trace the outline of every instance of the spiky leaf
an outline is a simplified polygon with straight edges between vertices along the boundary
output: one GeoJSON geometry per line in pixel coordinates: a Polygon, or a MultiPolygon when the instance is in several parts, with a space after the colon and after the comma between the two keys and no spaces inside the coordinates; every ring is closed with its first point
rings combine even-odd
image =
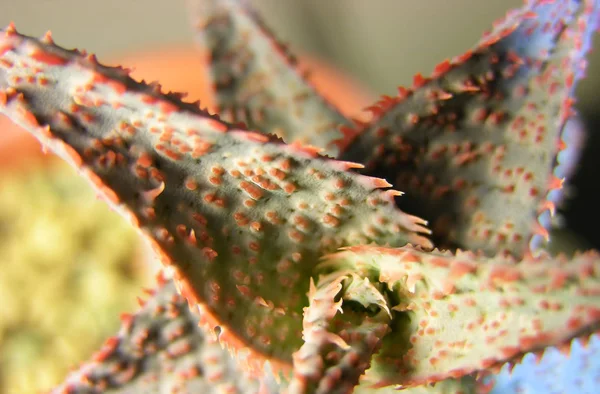
{"type": "Polygon", "coordinates": [[[320,278],[317,285],[311,280],[309,295],[309,306],[304,308],[303,329],[304,344],[294,355],[294,374],[287,394],[313,393],[318,394],[336,394],[352,393],[360,377],[369,366],[372,355],[378,351],[382,339],[389,329],[390,312],[379,289],[366,278],[360,278],[350,272],[336,272],[327,277],[320,278]]]}
{"type": "Polygon", "coordinates": [[[587,334],[600,327],[600,255],[591,252],[578,255],[571,260],[544,255],[526,258],[518,264],[504,257],[486,258],[463,252],[456,254],[435,252],[425,253],[409,246],[397,249],[376,247],[357,246],[328,257],[321,267],[325,272],[349,270],[389,286],[390,308],[395,311],[391,333],[384,339],[381,351],[374,357],[373,366],[367,373],[365,380],[381,385],[397,383],[408,386],[438,381],[450,377],[457,378],[476,371],[485,370],[528,352],[562,344],[575,336],[587,334]]]}
{"type": "MultiPolygon", "coordinates": [[[[174,282],[168,281],[161,276],[157,289],[150,291],[150,298],[142,303],[141,309],[133,315],[128,314],[122,315],[122,325],[118,335],[108,339],[102,349],[89,361],[70,374],[62,385],[54,389],[51,393],[75,394],[124,393],[165,393],[169,392],[198,393],[258,393],[261,388],[261,382],[248,376],[236,365],[235,360],[221,346],[215,339],[208,336],[198,324],[198,317],[191,313],[185,299],[177,293],[174,282]]],[[[276,387],[265,381],[262,386],[265,393],[277,393],[276,387]]]]}
{"type": "Polygon", "coordinates": [[[108,201],[132,222],[152,242],[165,264],[174,267],[177,280],[186,298],[199,308],[207,327],[221,326],[221,340],[238,350],[247,349],[253,366],[260,367],[267,357],[279,371],[291,365],[291,353],[300,346],[301,316],[310,277],[321,255],[346,245],[374,242],[401,245],[411,242],[430,247],[431,243],[419,233],[428,233],[421,219],[402,213],[395,208],[393,198],[399,192],[378,190],[389,185],[386,181],[355,174],[348,170],[359,165],[326,159],[299,145],[286,145],[274,138],[236,128],[201,110],[195,105],[182,102],[176,94],[164,94],[155,86],[133,81],[123,69],[101,66],[94,57],[59,48],[47,37],[42,41],[19,35],[11,25],[0,37],[0,110],[27,129],[81,171],[108,201]]]}
{"type": "Polygon", "coordinates": [[[243,122],[251,128],[280,136],[288,143],[299,142],[323,148],[327,154],[336,156],[340,151],[334,142],[345,139],[340,127],[353,125],[341,113],[316,92],[314,88],[297,70],[295,60],[283,45],[279,44],[256,13],[251,9],[245,0],[187,0],[200,43],[211,53],[211,68],[220,114],[226,119],[233,122],[243,122]]]}
{"type": "MultiPolygon", "coordinates": [[[[397,97],[385,97],[371,108],[374,118],[341,156],[342,160],[359,160],[366,165],[366,173],[384,177],[409,195],[398,203],[404,209],[430,220],[437,245],[484,251],[489,254],[505,251],[517,256],[540,245],[547,236],[551,213],[560,196],[556,191],[561,188],[564,171],[552,173],[558,151],[569,149],[560,138],[567,121],[573,114],[573,90],[575,83],[583,74],[586,64],[584,57],[597,24],[599,2],[594,0],[530,0],[521,9],[510,11],[477,46],[463,55],[439,64],[429,79],[417,74],[412,89],[400,88],[397,97]]],[[[561,159],[569,160],[573,155],[563,154],[561,159]]]]}

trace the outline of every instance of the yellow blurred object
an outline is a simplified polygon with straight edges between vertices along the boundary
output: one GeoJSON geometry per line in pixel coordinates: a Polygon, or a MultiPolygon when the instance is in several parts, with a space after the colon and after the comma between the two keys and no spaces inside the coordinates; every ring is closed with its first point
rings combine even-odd
{"type": "Polygon", "coordinates": [[[106,338],[118,330],[120,313],[133,310],[142,285],[150,285],[150,279],[140,260],[137,235],[133,229],[101,201],[97,200],[92,189],[63,163],[53,162],[51,164],[5,176],[0,181],[0,301],[0,391],[4,393],[31,393],[50,388],[64,379],[70,367],[87,360],[106,338]]]}

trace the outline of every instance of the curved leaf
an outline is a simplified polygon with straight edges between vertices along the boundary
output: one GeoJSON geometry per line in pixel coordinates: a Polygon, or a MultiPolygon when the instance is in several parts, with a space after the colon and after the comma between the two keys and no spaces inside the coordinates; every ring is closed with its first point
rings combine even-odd
{"type": "Polygon", "coordinates": [[[382,349],[374,358],[365,380],[379,385],[398,384],[410,386],[434,382],[451,377],[456,378],[495,367],[529,352],[564,344],[574,337],[587,335],[600,328],[600,255],[594,252],[576,255],[571,261],[563,257],[553,258],[545,254],[535,257],[527,257],[518,263],[503,257],[485,258],[469,252],[461,252],[455,255],[436,251],[426,253],[408,246],[396,249],[371,246],[356,246],[327,257],[320,269],[324,272],[349,271],[389,286],[390,307],[395,313],[391,332],[383,339],[382,349]]]}
{"type": "MultiPolygon", "coordinates": [[[[361,161],[366,167],[364,172],[386,178],[396,187],[408,193],[398,206],[430,220],[437,246],[479,250],[492,254],[501,251],[517,256],[540,246],[548,236],[551,215],[560,198],[565,162],[553,173],[558,153],[579,147],[567,147],[561,136],[568,119],[573,115],[573,91],[576,81],[582,77],[586,64],[584,56],[597,25],[599,2],[594,0],[531,0],[521,9],[510,11],[477,46],[463,55],[439,64],[429,79],[417,74],[412,89],[399,88],[398,97],[385,97],[371,108],[374,118],[341,155],[340,159],[361,161]]],[[[576,155],[564,152],[558,160],[572,160],[576,155]]]]}
{"type": "Polygon", "coordinates": [[[94,57],[58,48],[48,37],[40,41],[19,34],[10,26],[0,38],[0,110],[74,165],[96,186],[99,192],[151,241],[166,266],[172,266],[184,296],[199,309],[205,325],[210,329],[221,325],[221,340],[234,349],[243,350],[253,367],[260,368],[268,358],[277,370],[286,370],[291,364],[291,355],[301,344],[301,316],[310,277],[319,257],[342,246],[375,242],[399,246],[409,242],[431,247],[430,241],[421,234],[428,233],[423,220],[395,209],[393,197],[400,192],[378,190],[389,185],[386,181],[349,172],[358,164],[330,160],[301,145],[285,145],[281,141],[254,132],[238,129],[192,104],[184,103],[176,94],[164,94],[155,86],[133,81],[123,69],[101,66],[94,57]]]}
{"type": "Polygon", "coordinates": [[[325,153],[335,156],[339,153],[340,140],[345,140],[343,130],[348,130],[353,124],[321,96],[296,68],[296,61],[283,45],[279,44],[257,14],[251,9],[245,0],[187,0],[199,41],[211,52],[211,68],[220,114],[231,122],[243,122],[253,129],[277,135],[289,143],[298,142],[324,148],[325,153]]]}

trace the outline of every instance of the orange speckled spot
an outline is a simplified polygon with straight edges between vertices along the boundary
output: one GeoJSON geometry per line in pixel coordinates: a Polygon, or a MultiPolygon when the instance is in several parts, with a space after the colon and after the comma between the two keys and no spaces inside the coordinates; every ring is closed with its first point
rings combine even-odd
{"type": "Polygon", "coordinates": [[[182,155],[179,153],[171,149],[166,148],[165,150],[164,148],[164,152],[166,156],[173,160],[180,160],[182,159],[182,155]]]}
{"type": "Polygon", "coordinates": [[[250,226],[254,231],[259,232],[260,232],[262,228],[262,224],[259,222],[255,222],[257,221],[250,223],[250,226]]]}
{"type": "Polygon", "coordinates": [[[0,47],[0,57],[4,55],[9,51],[13,50],[14,48],[15,47],[11,44],[5,44],[1,46],[0,47]]]}
{"type": "Polygon", "coordinates": [[[211,262],[218,256],[218,253],[214,250],[213,249],[208,247],[204,247],[202,250],[204,256],[211,262]]]}
{"type": "Polygon", "coordinates": [[[256,200],[260,199],[262,197],[263,193],[261,189],[257,186],[251,183],[246,181],[242,181],[241,183],[240,181],[240,188],[245,192],[252,198],[256,200]]]}
{"type": "Polygon", "coordinates": [[[83,164],[83,160],[78,152],[71,146],[67,144],[62,144],[62,147],[64,151],[71,159],[76,166],[81,167],[83,164]]]}
{"type": "Polygon", "coordinates": [[[205,120],[209,123],[209,128],[213,131],[226,132],[228,128],[226,124],[222,122],[215,119],[209,118],[205,120]]]}
{"type": "Polygon", "coordinates": [[[451,269],[451,277],[454,279],[458,279],[462,277],[464,275],[468,273],[474,272],[476,270],[476,266],[474,264],[464,261],[458,261],[460,262],[453,263],[451,269]]]}
{"type": "Polygon", "coordinates": [[[22,107],[19,107],[18,110],[24,121],[27,125],[27,126],[32,128],[36,128],[40,126],[37,120],[37,119],[33,113],[22,107]]]}
{"type": "Polygon", "coordinates": [[[137,161],[137,165],[138,165],[145,168],[149,168],[153,163],[152,156],[151,154],[147,152],[142,152],[144,153],[141,153],[137,161]]]}
{"type": "Polygon", "coordinates": [[[0,67],[8,68],[12,68],[14,65],[14,63],[6,59],[0,59],[0,67]]]}
{"type": "Polygon", "coordinates": [[[143,103],[150,104],[155,104],[158,100],[158,98],[149,94],[142,94],[140,95],[140,99],[143,103]]]}
{"type": "Polygon", "coordinates": [[[506,266],[499,266],[494,268],[490,274],[490,280],[494,281],[495,280],[499,280],[505,282],[511,282],[518,281],[521,277],[521,272],[517,269],[512,267],[506,266]]]}
{"type": "Polygon", "coordinates": [[[178,111],[178,106],[168,101],[161,101],[158,106],[161,111],[166,114],[170,114],[178,111]]]}
{"type": "Polygon", "coordinates": [[[64,58],[58,55],[52,54],[44,51],[37,47],[30,55],[33,59],[44,64],[52,66],[63,65],[67,63],[67,59],[64,58]]]}
{"type": "Polygon", "coordinates": [[[100,351],[99,351],[92,356],[92,360],[95,362],[101,362],[105,361],[107,357],[111,355],[117,347],[119,345],[120,341],[118,337],[109,337],[105,342],[100,351]]]}
{"type": "Polygon", "coordinates": [[[209,177],[209,182],[214,185],[217,186],[221,185],[222,183],[222,179],[218,177],[209,177]]]}
{"type": "Polygon", "coordinates": [[[185,186],[188,190],[192,191],[197,189],[198,185],[196,181],[192,179],[187,179],[185,182],[185,186]]]}

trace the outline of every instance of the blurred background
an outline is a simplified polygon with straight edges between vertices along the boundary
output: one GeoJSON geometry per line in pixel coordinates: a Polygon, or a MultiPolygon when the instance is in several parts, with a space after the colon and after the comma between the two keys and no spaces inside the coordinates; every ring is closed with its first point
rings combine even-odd
{"type": "MultiPolygon", "coordinates": [[[[474,45],[485,30],[509,9],[523,4],[520,0],[253,0],[255,4],[280,40],[290,45],[293,52],[315,55],[361,83],[366,90],[379,94],[395,94],[398,85],[411,85],[413,75],[420,72],[427,76],[440,61],[462,53],[474,45]]],[[[137,54],[169,48],[191,48],[193,40],[183,0],[0,0],[0,26],[14,21],[19,32],[37,37],[51,29],[55,42],[64,47],[86,49],[97,54],[100,60],[108,63],[123,59],[135,59],[137,54]]],[[[0,280],[0,297],[3,303],[16,297],[8,288],[24,294],[18,287],[38,284],[34,278],[57,268],[51,261],[46,261],[34,272],[25,271],[31,265],[21,262],[31,258],[40,263],[41,256],[23,255],[21,246],[16,252],[4,238],[19,239],[31,245],[44,227],[32,226],[32,216],[50,212],[64,220],[64,212],[73,212],[71,199],[58,198],[65,190],[80,187],[52,174],[28,176],[29,183],[16,185],[23,176],[2,177],[3,160],[0,156],[0,265],[5,281],[0,280]],[[37,193],[46,192],[55,197],[50,207],[41,203],[42,197],[27,199],[19,198],[17,193],[25,193],[37,184],[37,193]],[[10,212],[22,212],[15,216],[3,214],[14,201],[21,201],[21,211],[11,205],[10,212]],[[17,223],[22,223],[24,235],[16,235],[17,223]],[[8,278],[8,265],[15,267],[8,278]],[[4,177],[13,183],[6,187],[4,177]]],[[[65,304],[64,315],[56,314],[50,322],[44,312],[54,308],[52,303],[40,309],[36,321],[27,307],[15,307],[10,314],[0,312],[0,392],[15,393],[29,392],[52,385],[58,376],[63,376],[65,367],[48,367],[57,356],[70,360],[88,357],[65,337],[58,348],[49,346],[57,340],[49,334],[31,333],[15,340],[15,332],[27,332],[13,324],[47,326],[49,330],[66,331],[61,325],[73,310],[73,305],[65,304]],[[29,381],[26,366],[43,357],[49,361],[34,368],[51,368],[37,383],[29,381]],[[19,308],[25,311],[19,316],[19,308]]],[[[596,48],[590,56],[589,77],[578,86],[578,107],[589,134],[582,160],[582,169],[573,180],[573,197],[564,209],[568,223],[584,241],[600,248],[598,196],[599,190],[597,172],[600,168],[600,137],[595,132],[600,123],[598,91],[600,87],[600,52],[596,48]]],[[[65,238],[44,239],[40,247],[50,247],[52,242],[64,244],[68,250],[54,250],[55,258],[59,260],[69,253],[74,267],[81,267],[82,258],[90,269],[55,283],[56,289],[77,282],[84,293],[89,286],[88,279],[106,286],[128,286],[127,300],[111,299],[102,302],[108,316],[115,316],[114,309],[127,310],[133,302],[138,283],[146,283],[139,274],[127,268],[136,255],[120,251],[111,269],[120,273],[116,276],[110,271],[97,271],[88,244],[72,245],[65,241],[75,230],[86,234],[101,233],[114,225],[94,222],[63,232],[45,227],[44,234],[59,231],[65,238]]],[[[96,330],[99,338],[114,330],[119,321],[85,315],[88,330],[96,330]],[[93,327],[102,325],[103,331],[93,327]]],[[[104,215],[91,194],[76,215],[104,215]]],[[[97,285],[88,296],[97,300],[102,290],[97,285]]],[[[118,230],[128,234],[126,239],[133,242],[126,225],[118,230]]],[[[163,67],[170,67],[168,59],[157,59],[163,67]]],[[[5,141],[0,129],[0,148],[5,141]]],[[[72,327],[75,333],[83,327],[72,327]]],[[[90,343],[90,350],[98,346],[90,343]]]]}

